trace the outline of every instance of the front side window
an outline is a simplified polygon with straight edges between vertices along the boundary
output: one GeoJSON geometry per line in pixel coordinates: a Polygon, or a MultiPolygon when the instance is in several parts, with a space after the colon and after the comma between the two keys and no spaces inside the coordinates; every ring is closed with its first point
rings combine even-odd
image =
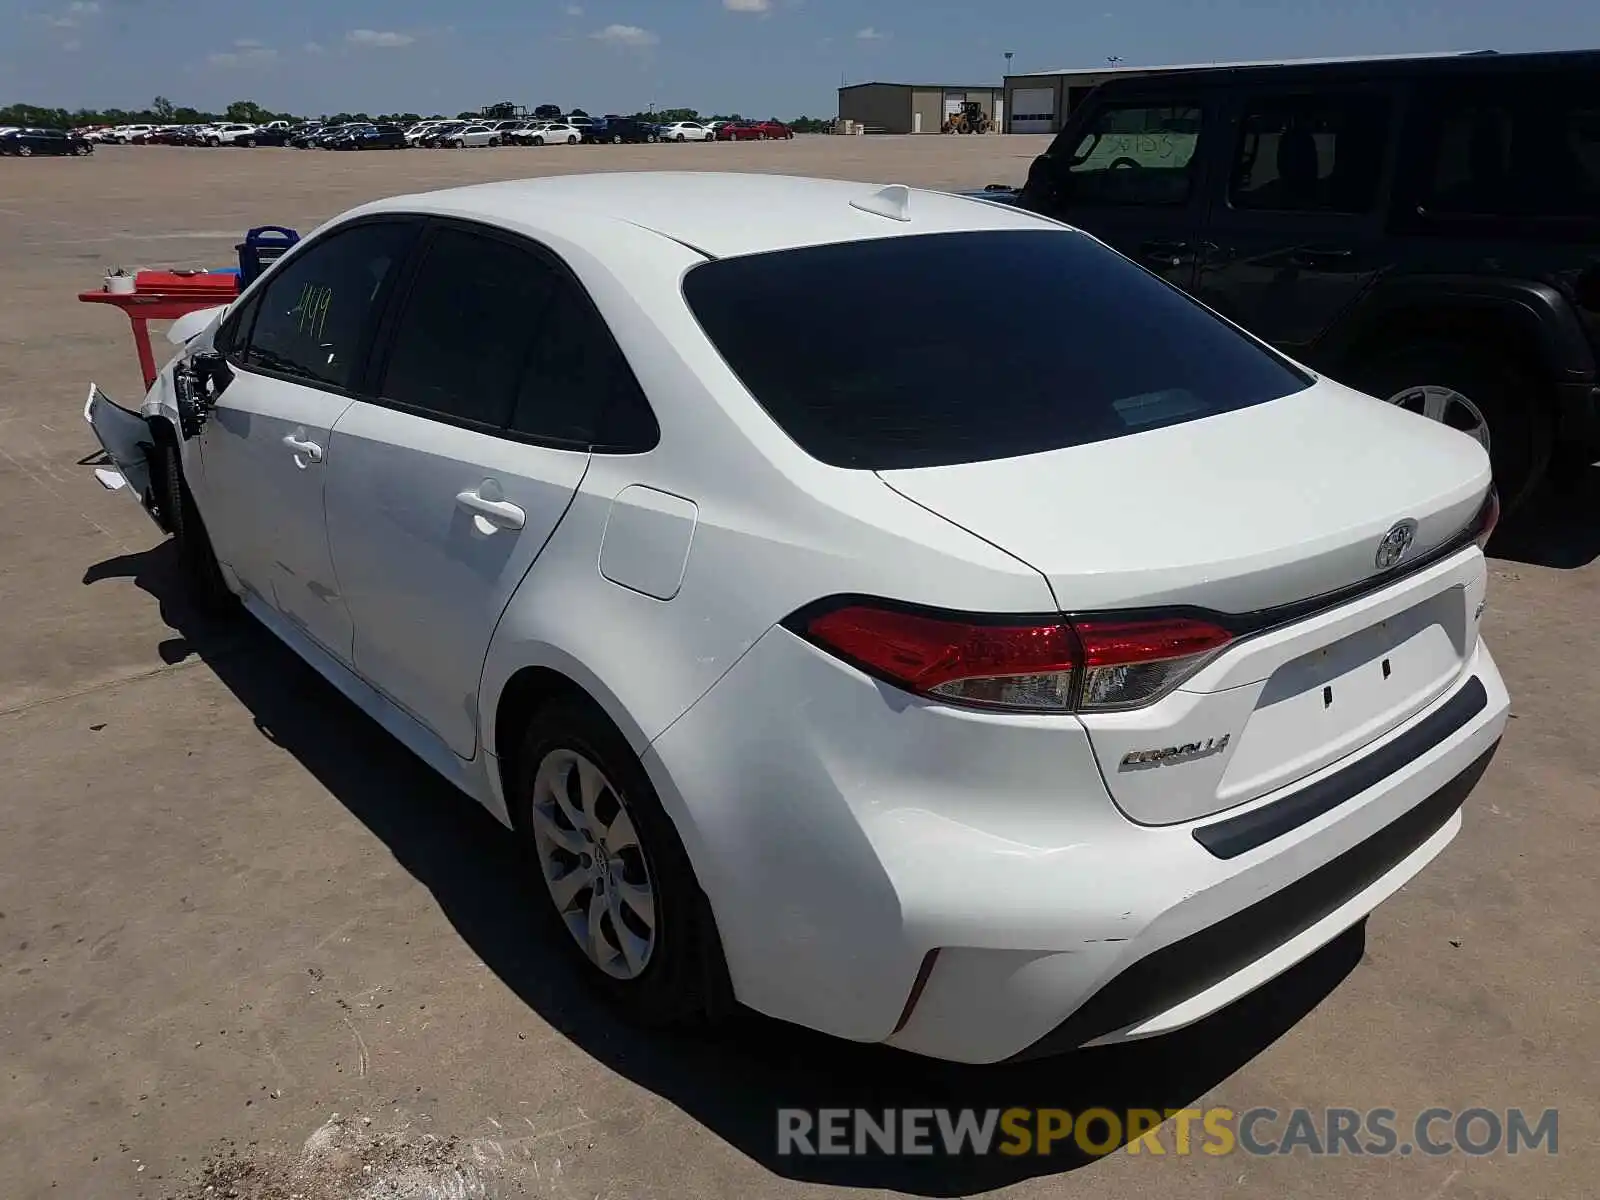
{"type": "Polygon", "coordinates": [[[1203,113],[1198,106],[1145,105],[1101,109],[1068,152],[1062,179],[1067,204],[1128,206],[1181,205],[1188,203],[1203,113]]]}
{"type": "Polygon", "coordinates": [[[833,466],[873,470],[951,465],[1041,453],[1135,434],[1260,404],[1305,389],[1311,378],[1177,290],[1083,233],[1042,229],[897,236],[717,260],[692,267],[683,280],[684,297],[709,338],[760,406],[807,454],[833,466]],[[1002,297],[1026,318],[1006,332],[953,336],[952,316],[970,296],[1002,297]]]}
{"type": "Polygon", "coordinates": [[[261,301],[242,360],[243,365],[311,383],[346,389],[354,386],[370,331],[396,267],[415,237],[416,227],[410,222],[363,223],[325,235],[284,262],[263,285],[261,301]]]}

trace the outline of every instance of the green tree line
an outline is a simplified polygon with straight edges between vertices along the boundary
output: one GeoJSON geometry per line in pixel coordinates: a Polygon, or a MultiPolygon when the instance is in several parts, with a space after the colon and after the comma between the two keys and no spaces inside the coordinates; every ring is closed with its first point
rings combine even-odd
{"type": "MultiPolygon", "coordinates": [[[[279,119],[294,122],[309,119],[293,113],[270,110],[251,100],[234,101],[221,113],[180,106],[159,95],[143,110],[49,108],[24,104],[0,107],[0,126],[21,126],[67,129],[93,126],[139,124],[178,125],[202,124],[221,120],[257,124],[279,119]]],[[[743,119],[739,113],[703,115],[693,108],[670,108],[632,114],[639,119],[657,122],[728,120],[743,119]]],[[[321,117],[331,123],[367,121],[408,125],[424,118],[416,112],[371,114],[342,112],[321,117]]],[[[799,133],[828,132],[833,121],[802,116],[785,122],[799,133]]],[[[459,119],[480,119],[479,113],[462,113],[459,119]]]]}

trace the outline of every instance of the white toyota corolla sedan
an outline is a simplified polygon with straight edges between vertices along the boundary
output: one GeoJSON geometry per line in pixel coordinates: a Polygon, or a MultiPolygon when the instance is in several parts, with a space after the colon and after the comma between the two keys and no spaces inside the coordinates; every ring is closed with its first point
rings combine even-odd
{"type": "Polygon", "coordinates": [[[705,172],[552,177],[395,198],[349,211],[295,246],[229,308],[179,323],[182,350],[135,413],[91,390],[86,414],[115,464],[100,481],[132,490],[171,534],[200,599],[245,608],[415,753],[529,841],[546,895],[597,985],[638,1019],[662,1023],[742,1004],[834,1035],[975,1064],[1157,1034],[1194,1022],[1266,982],[1358,921],[1445,849],[1507,721],[1508,693],[1479,633],[1495,504],[1486,454],[1471,438],[1313,375],[1083,233],[1005,206],[896,186],[705,172]]]}

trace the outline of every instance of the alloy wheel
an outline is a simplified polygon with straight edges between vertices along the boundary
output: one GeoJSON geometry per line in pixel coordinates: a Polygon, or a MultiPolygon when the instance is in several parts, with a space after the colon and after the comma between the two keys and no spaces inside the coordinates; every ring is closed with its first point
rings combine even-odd
{"type": "Polygon", "coordinates": [[[565,926],[591,962],[608,976],[621,980],[635,979],[646,970],[655,947],[658,905],[648,865],[627,805],[599,767],[579,751],[558,748],[545,755],[534,778],[531,811],[534,842],[547,889],[565,926]]]}
{"type": "Polygon", "coordinates": [[[1491,450],[1489,425],[1481,409],[1466,396],[1455,390],[1441,385],[1421,385],[1400,390],[1388,398],[1388,402],[1467,434],[1480,443],[1486,452],[1491,450]]]}

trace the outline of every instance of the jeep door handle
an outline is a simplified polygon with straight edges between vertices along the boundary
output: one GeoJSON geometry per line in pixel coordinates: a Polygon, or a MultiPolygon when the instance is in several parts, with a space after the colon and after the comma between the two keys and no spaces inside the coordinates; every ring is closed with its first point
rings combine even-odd
{"type": "Polygon", "coordinates": [[[297,431],[297,433],[287,435],[282,438],[282,444],[296,454],[296,465],[304,469],[307,463],[320,463],[323,458],[322,446],[298,436],[304,431],[297,431]]]}
{"type": "Polygon", "coordinates": [[[1288,260],[1291,265],[1304,268],[1319,268],[1336,266],[1354,259],[1355,253],[1352,249],[1340,247],[1301,247],[1291,252],[1288,260]]]}
{"type": "Polygon", "coordinates": [[[1145,260],[1175,266],[1194,261],[1196,248],[1190,242],[1177,240],[1154,239],[1140,244],[1140,254],[1145,260]]]}
{"type": "Polygon", "coordinates": [[[522,530],[526,523],[526,514],[523,508],[507,501],[487,498],[481,494],[481,489],[460,492],[456,497],[456,505],[479,518],[493,529],[522,530]]]}

